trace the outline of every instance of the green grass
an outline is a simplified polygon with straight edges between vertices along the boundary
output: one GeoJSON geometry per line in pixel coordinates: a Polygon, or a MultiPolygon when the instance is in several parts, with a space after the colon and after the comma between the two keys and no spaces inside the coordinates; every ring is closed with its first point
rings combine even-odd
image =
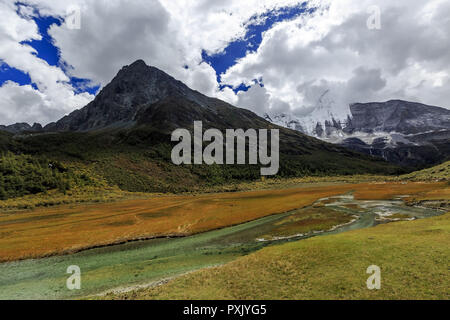
{"type": "Polygon", "coordinates": [[[437,166],[408,174],[401,176],[400,178],[405,180],[422,181],[439,180],[444,181],[442,180],[448,181],[450,178],[450,160],[444,163],[437,166]]]}
{"type": "MultiPolygon", "coordinates": [[[[261,242],[256,240],[269,234],[279,234],[278,227],[294,224],[287,235],[292,235],[298,232],[296,222],[300,216],[311,222],[300,226],[303,232],[318,230],[327,231],[331,225],[339,224],[349,215],[344,213],[333,213],[333,209],[328,210],[334,221],[328,218],[326,224],[316,218],[317,213],[301,209],[285,213],[266,217],[234,226],[186,237],[169,239],[165,238],[134,242],[88,250],[73,254],[0,264],[0,299],[55,299],[84,297],[118,288],[147,284],[195,270],[226,263],[270,245],[288,241],[286,240],[261,242]],[[65,288],[66,268],[71,265],[79,265],[82,271],[82,291],[70,291],[65,288]],[[295,221],[290,221],[291,216],[295,221]]],[[[358,227],[368,227],[364,222],[358,227]]],[[[40,217],[34,217],[37,224],[40,217]]]]}
{"type": "Polygon", "coordinates": [[[95,181],[86,174],[75,171],[68,168],[59,162],[42,157],[34,157],[30,155],[16,154],[9,152],[0,155],[0,200],[45,192],[56,189],[62,193],[74,187],[94,186],[95,181]]]}
{"type": "Polygon", "coordinates": [[[449,299],[450,213],[445,215],[422,220],[391,223],[368,229],[363,229],[334,235],[322,236],[296,242],[265,248],[248,256],[240,258],[224,266],[196,272],[179,278],[157,288],[146,289],[108,297],[122,299],[310,299],[449,299]],[[371,264],[381,267],[381,290],[368,290],[366,286],[367,275],[366,270],[371,264]]]}
{"type": "Polygon", "coordinates": [[[94,249],[74,254],[34,260],[27,260],[16,262],[0,264],[0,299],[55,299],[81,297],[95,294],[115,288],[149,283],[191,271],[228,262],[255,250],[262,248],[265,244],[259,243],[239,244],[253,238],[254,234],[258,234],[259,228],[278,220],[281,216],[271,216],[240,225],[184,238],[170,239],[160,239],[132,242],[121,245],[94,249]],[[82,273],[82,291],[70,291],[66,289],[65,282],[68,276],[65,272],[69,265],[79,265],[82,273]]]}

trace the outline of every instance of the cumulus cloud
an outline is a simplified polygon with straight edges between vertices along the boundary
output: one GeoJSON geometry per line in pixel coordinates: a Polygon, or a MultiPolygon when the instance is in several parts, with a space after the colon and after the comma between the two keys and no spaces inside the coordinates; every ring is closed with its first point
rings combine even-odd
{"type": "Polygon", "coordinates": [[[55,117],[59,118],[74,109],[79,108],[85,105],[86,101],[89,101],[89,95],[85,94],[75,95],[70,88],[63,89],[59,88],[56,93],[36,90],[30,85],[20,85],[11,81],[7,81],[0,88],[0,118],[2,123],[9,124],[17,122],[26,122],[31,124],[37,122],[47,123],[53,121],[55,117]],[[66,101],[70,101],[69,105],[66,101]]]}
{"type": "Polygon", "coordinates": [[[300,16],[294,20],[279,22],[263,34],[262,42],[257,51],[249,53],[223,74],[221,84],[217,83],[216,71],[202,59],[202,50],[210,54],[223,53],[229,43],[244,36],[248,21],[253,17],[276,8],[298,4],[298,0],[268,0],[230,1],[138,0],[130,2],[123,0],[73,0],[69,1],[37,0],[21,1],[36,8],[41,15],[65,17],[69,6],[78,5],[81,10],[81,30],[71,30],[64,26],[53,25],[49,32],[60,51],[61,62],[66,68],[51,66],[37,57],[33,48],[20,42],[41,37],[31,16],[37,13],[26,6],[21,7],[19,16],[13,0],[5,0],[0,3],[1,18],[0,25],[0,60],[29,74],[36,88],[6,82],[0,89],[6,98],[0,103],[2,122],[23,121],[32,117],[45,123],[88,103],[93,97],[86,93],[76,94],[68,81],[70,76],[89,79],[102,87],[109,82],[121,67],[140,59],[167,72],[200,92],[252,110],[260,114],[267,112],[291,112],[298,115],[306,115],[314,109],[324,92],[328,92],[328,101],[332,103],[337,112],[343,115],[347,112],[349,103],[398,98],[442,106],[450,108],[450,19],[450,2],[442,0],[404,0],[394,2],[386,0],[308,0],[309,7],[317,7],[316,13],[300,16]],[[367,29],[368,8],[375,4],[381,8],[381,30],[367,29]],[[227,85],[237,87],[243,83],[252,87],[246,92],[234,93],[227,85]],[[17,103],[29,103],[29,113],[20,111],[23,106],[17,103]],[[262,79],[263,86],[253,80],[262,79]],[[4,110],[18,110],[16,113],[4,110]]]}
{"type": "Polygon", "coordinates": [[[80,77],[85,77],[103,85],[111,80],[119,68],[140,58],[152,65],[162,69],[186,82],[196,76],[189,73],[196,73],[198,77],[214,71],[210,66],[201,64],[202,60],[201,52],[218,53],[231,41],[245,35],[245,22],[253,16],[274,8],[296,4],[299,0],[255,0],[243,2],[236,0],[226,2],[205,0],[194,1],[172,0],[137,0],[132,2],[121,0],[73,0],[68,3],[49,0],[24,0],[25,3],[35,6],[43,14],[63,17],[67,15],[67,7],[75,5],[81,9],[81,29],[72,31],[64,26],[53,25],[49,33],[55,40],[55,45],[60,49],[63,60],[73,67],[70,74],[80,77]],[[188,72],[181,68],[186,65],[190,66],[188,72]]]}
{"type": "Polygon", "coordinates": [[[61,49],[61,58],[73,67],[71,74],[75,76],[87,78],[102,85],[107,84],[122,66],[129,64],[138,59],[143,59],[155,66],[170,71],[174,68],[174,61],[179,67],[184,62],[181,53],[177,48],[176,39],[169,27],[169,21],[170,17],[168,13],[157,0],[143,0],[133,1],[133,6],[127,1],[121,0],[116,1],[100,0],[87,2],[81,8],[81,28],[77,30],[71,30],[63,26],[52,25],[49,32],[55,41],[55,45],[61,49]]]}
{"type": "MultiPolygon", "coordinates": [[[[68,84],[69,76],[91,80],[92,84],[103,86],[108,83],[120,68],[138,59],[143,59],[148,63],[165,71],[203,93],[221,98],[234,104],[239,99],[230,88],[220,89],[214,69],[209,65],[202,62],[202,49],[210,53],[219,52],[231,41],[245,35],[245,22],[253,16],[274,8],[291,5],[299,1],[281,0],[254,0],[245,2],[234,0],[229,2],[204,0],[187,2],[182,0],[136,0],[131,3],[123,0],[73,0],[69,1],[37,0],[24,0],[18,9],[20,16],[16,11],[16,3],[12,0],[6,0],[1,3],[0,39],[2,43],[0,51],[0,60],[11,66],[28,73],[38,88],[28,87],[19,88],[25,94],[35,89],[34,96],[43,98],[46,106],[50,103],[55,112],[49,118],[45,113],[44,108],[41,115],[36,114],[36,120],[44,122],[57,119],[64,114],[89,102],[93,97],[87,94],[75,94],[73,88],[68,84]],[[44,60],[37,58],[35,50],[29,46],[21,44],[23,40],[42,39],[32,18],[38,11],[41,16],[67,17],[69,7],[78,6],[81,12],[81,28],[74,30],[62,25],[54,25],[48,30],[61,54],[61,66],[50,66],[44,60]]],[[[24,121],[24,116],[17,112],[16,116],[10,116],[7,121],[24,121]]],[[[17,86],[3,84],[3,91],[18,90],[17,86]]],[[[19,106],[13,105],[14,100],[9,100],[8,109],[19,110],[19,106]]]]}
{"type": "Polygon", "coordinates": [[[32,12],[27,8],[19,8],[20,16],[16,12],[16,8],[13,2],[9,1],[0,2],[0,13],[2,17],[0,21],[0,64],[5,64],[27,73],[37,88],[36,90],[31,85],[21,86],[13,82],[5,82],[0,88],[0,108],[1,122],[6,124],[18,121],[35,121],[48,122],[56,119],[71,111],[88,103],[93,97],[87,93],[77,94],[69,83],[69,79],[61,69],[50,65],[45,61],[37,57],[35,49],[28,45],[22,43],[23,41],[38,40],[42,38],[34,21],[30,19],[32,12]]]}
{"type": "MultiPolygon", "coordinates": [[[[294,21],[279,24],[264,34],[263,42],[257,52],[248,55],[227,71],[222,77],[223,81],[236,86],[241,82],[248,83],[253,79],[262,77],[269,98],[266,102],[265,110],[270,110],[275,107],[279,98],[288,103],[292,112],[299,114],[313,110],[321,94],[328,90],[335,109],[343,116],[348,112],[348,104],[354,102],[364,102],[376,100],[403,99],[446,107],[450,107],[449,98],[450,52],[450,3],[446,1],[362,1],[342,0],[340,1],[325,1],[312,17],[300,17],[294,21]],[[375,30],[367,28],[367,21],[370,15],[367,9],[375,3],[381,10],[381,30],[375,30]]],[[[252,104],[250,93],[245,104],[252,104]]]]}
{"type": "Polygon", "coordinates": [[[258,114],[263,114],[269,104],[270,96],[267,92],[266,88],[262,87],[259,85],[254,85],[245,92],[238,92],[238,99],[237,104],[242,107],[253,111],[258,114]]]}

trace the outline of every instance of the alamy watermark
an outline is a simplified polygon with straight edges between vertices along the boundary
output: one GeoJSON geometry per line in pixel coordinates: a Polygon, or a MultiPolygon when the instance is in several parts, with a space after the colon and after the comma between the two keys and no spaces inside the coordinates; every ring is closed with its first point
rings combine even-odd
{"type": "Polygon", "coordinates": [[[279,129],[274,129],[270,130],[264,129],[249,129],[245,131],[242,129],[225,129],[225,140],[221,131],[217,129],[208,129],[203,134],[203,125],[201,121],[194,121],[194,135],[193,140],[190,132],[186,129],[177,129],[172,134],[171,140],[174,142],[180,142],[172,149],[171,158],[173,163],[177,165],[186,164],[191,164],[198,165],[205,164],[210,165],[215,164],[222,165],[225,163],[228,165],[237,164],[241,165],[246,164],[250,164],[255,165],[259,163],[263,166],[268,166],[261,168],[261,175],[266,176],[276,175],[279,170],[279,129]],[[270,131],[270,154],[269,156],[268,137],[270,131]],[[203,142],[210,142],[204,149],[203,142]],[[248,147],[248,160],[246,157],[247,145],[248,147]],[[192,144],[194,150],[192,158],[192,144]]]}
{"type": "Polygon", "coordinates": [[[372,275],[367,279],[366,284],[368,289],[371,290],[377,290],[381,289],[381,271],[380,267],[375,265],[372,265],[367,268],[366,273],[372,275]]]}
{"type": "Polygon", "coordinates": [[[71,5],[67,7],[66,11],[65,26],[69,29],[73,30],[77,30],[81,29],[81,8],[77,5],[71,5]]]}
{"type": "Polygon", "coordinates": [[[67,289],[72,290],[80,290],[81,288],[81,270],[79,266],[75,265],[72,265],[67,268],[66,272],[71,275],[66,281],[66,285],[67,289]]]}
{"type": "Polygon", "coordinates": [[[369,7],[368,6],[367,13],[370,14],[369,18],[367,20],[367,28],[370,30],[380,30],[381,28],[381,9],[379,6],[373,5],[369,7]]]}

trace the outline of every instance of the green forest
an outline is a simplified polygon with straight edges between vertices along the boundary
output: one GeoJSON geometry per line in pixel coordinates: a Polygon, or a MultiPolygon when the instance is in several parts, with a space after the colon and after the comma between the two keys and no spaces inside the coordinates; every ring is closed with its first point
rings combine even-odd
{"type": "Polygon", "coordinates": [[[0,200],[45,192],[49,190],[56,189],[63,193],[75,185],[80,186],[91,184],[91,179],[87,176],[83,174],[76,174],[71,170],[64,167],[61,163],[43,158],[33,157],[30,155],[16,155],[10,152],[8,152],[0,155],[0,200]]]}

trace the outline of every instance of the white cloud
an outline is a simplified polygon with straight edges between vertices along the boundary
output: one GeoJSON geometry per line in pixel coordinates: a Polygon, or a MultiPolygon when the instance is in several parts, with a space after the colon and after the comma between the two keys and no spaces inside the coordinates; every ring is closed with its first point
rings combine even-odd
{"type": "Polygon", "coordinates": [[[220,52],[231,40],[244,36],[246,29],[244,23],[256,14],[260,14],[270,9],[297,4],[300,0],[255,0],[243,2],[236,0],[226,2],[206,0],[193,1],[177,0],[136,0],[131,3],[124,0],[75,0],[68,3],[49,0],[25,0],[25,2],[37,6],[42,14],[65,16],[67,7],[74,4],[81,8],[81,30],[71,30],[63,26],[52,26],[50,33],[55,40],[55,45],[61,49],[62,58],[73,67],[72,74],[79,77],[88,78],[103,85],[109,81],[121,67],[138,59],[143,59],[149,64],[162,69],[186,82],[192,77],[189,73],[205,72],[205,66],[199,65],[202,61],[201,50],[211,53],[220,52]],[[190,66],[187,73],[181,68],[185,65],[190,66]]]}
{"type": "Polygon", "coordinates": [[[31,40],[38,40],[42,38],[34,21],[28,18],[32,14],[29,9],[20,10],[24,17],[18,16],[13,2],[9,1],[0,2],[0,13],[2,17],[0,21],[0,62],[22,71],[30,76],[32,82],[36,84],[38,91],[29,85],[20,87],[17,83],[5,82],[1,88],[0,113],[2,117],[1,123],[10,123],[18,121],[47,122],[54,120],[75,109],[84,106],[94,97],[88,94],[75,94],[73,89],[69,83],[69,79],[60,68],[51,65],[36,56],[36,51],[31,47],[20,42],[31,40]]]}
{"type": "Polygon", "coordinates": [[[28,85],[21,86],[15,82],[7,81],[0,88],[0,117],[2,123],[9,124],[17,122],[27,122],[31,124],[36,122],[47,123],[55,119],[55,116],[59,118],[66,113],[71,111],[75,108],[79,108],[85,105],[89,98],[88,94],[74,95],[70,88],[62,89],[57,90],[56,96],[51,92],[41,92],[28,85]],[[65,103],[70,100],[70,104],[65,103]]]}
{"type": "MultiPolygon", "coordinates": [[[[243,58],[223,75],[223,83],[235,86],[245,83],[253,86],[249,91],[236,94],[229,88],[219,90],[215,72],[208,64],[202,62],[202,49],[211,54],[222,52],[227,44],[245,34],[247,21],[252,17],[274,8],[297,4],[302,1],[278,0],[225,1],[211,0],[188,1],[182,0],[73,0],[69,2],[48,0],[23,0],[37,8],[42,15],[65,16],[67,7],[76,3],[81,9],[81,30],[74,30],[54,25],[50,30],[64,62],[73,67],[69,72],[71,76],[90,79],[101,85],[107,84],[122,66],[140,59],[167,72],[197,90],[260,113],[270,109],[282,112],[290,109],[298,115],[310,111],[325,90],[330,90],[336,105],[344,113],[348,102],[401,98],[450,108],[450,19],[450,2],[441,0],[405,0],[393,2],[386,0],[319,0],[309,1],[310,6],[320,6],[315,14],[279,23],[263,34],[263,40],[259,49],[243,58]],[[372,5],[380,5],[382,30],[369,30],[365,24],[368,17],[367,8],[372,5]],[[264,87],[254,84],[253,79],[263,78],[264,87]]],[[[13,0],[5,0],[0,3],[1,18],[0,25],[0,57],[4,62],[29,74],[39,89],[9,83],[0,88],[8,97],[9,105],[0,107],[21,110],[16,98],[22,91],[36,110],[43,109],[42,113],[35,111],[36,120],[44,122],[58,119],[61,115],[85,104],[93,98],[87,94],[75,95],[66,75],[59,67],[50,66],[34,55],[34,49],[19,43],[24,40],[41,39],[35,24],[29,17],[33,13],[24,6],[21,17],[16,14],[13,0]]],[[[22,113],[13,114],[1,110],[0,114],[7,116],[8,121],[21,121],[27,117],[22,113]]]]}
{"type": "MultiPolygon", "coordinates": [[[[450,86],[450,21],[448,17],[450,13],[450,3],[446,1],[380,1],[343,0],[339,1],[322,1],[321,9],[312,17],[301,17],[291,22],[281,23],[265,33],[263,41],[258,51],[245,57],[223,75],[223,82],[231,84],[248,83],[253,79],[262,77],[268,97],[265,105],[257,109],[266,111],[276,107],[280,99],[288,103],[295,113],[301,113],[300,109],[311,110],[324,90],[329,90],[338,111],[343,116],[348,109],[348,104],[352,102],[364,102],[376,100],[405,99],[450,108],[450,86]],[[375,4],[381,8],[382,30],[368,30],[367,25],[368,13],[367,8],[375,4]]],[[[253,99],[254,104],[260,103],[255,95],[250,92],[240,94],[240,103],[251,104],[253,99]]]]}
{"type": "Polygon", "coordinates": [[[191,68],[184,69],[184,74],[180,75],[179,78],[181,77],[188,86],[193,89],[203,93],[207,95],[212,96],[216,94],[217,90],[217,86],[216,75],[215,70],[208,64],[203,62],[191,68]]]}
{"type": "Polygon", "coordinates": [[[238,99],[237,104],[242,107],[253,111],[256,113],[260,114],[264,112],[269,103],[270,96],[267,92],[266,88],[262,87],[259,85],[255,85],[251,87],[245,92],[238,92],[238,99]]]}
{"type": "MultiPolygon", "coordinates": [[[[24,0],[24,2],[37,8],[41,15],[66,17],[68,7],[75,5],[81,8],[81,30],[72,30],[63,25],[53,25],[49,32],[60,51],[62,60],[70,67],[68,72],[71,76],[90,79],[94,83],[103,86],[109,82],[121,67],[139,59],[144,59],[148,64],[158,67],[184,82],[193,88],[205,94],[218,97],[234,104],[239,100],[230,88],[219,90],[214,69],[209,65],[202,62],[202,50],[212,53],[221,51],[231,40],[244,36],[246,29],[244,23],[253,16],[271,9],[299,3],[291,0],[256,0],[244,2],[235,0],[229,2],[204,0],[200,1],[136,0],[131,3],[124,0],[75,0],[68,2],[45,0],[24,0]],[[183,69],[186,64],[189,69],[183,69]]],[[[22,56],[16,54],[16,62],[4,60],[10,65],[29,73],[41,93],[45,90],[48,96],[68,87],[61,88],[59,84],[68,81],[67,76],[58,68],[47,65],[45,61],[36,58],[28,59],[33,53],[33,49],[26,46],[21,47],[22,56]],[[24,66],[25,61],[32,61],[32,66],[24,66]]],[[[75,104],[69,99],[61,107],[61,112],[55,113],[52,120],[56,120],[62,113],[74,109],[66,107],[68,103],[75,104]]],[[[34,22],[24,19],[20,19],[22,23],[26,22],[33,28],[32,35],[25,38],[39,37],[34,22]]]]}

